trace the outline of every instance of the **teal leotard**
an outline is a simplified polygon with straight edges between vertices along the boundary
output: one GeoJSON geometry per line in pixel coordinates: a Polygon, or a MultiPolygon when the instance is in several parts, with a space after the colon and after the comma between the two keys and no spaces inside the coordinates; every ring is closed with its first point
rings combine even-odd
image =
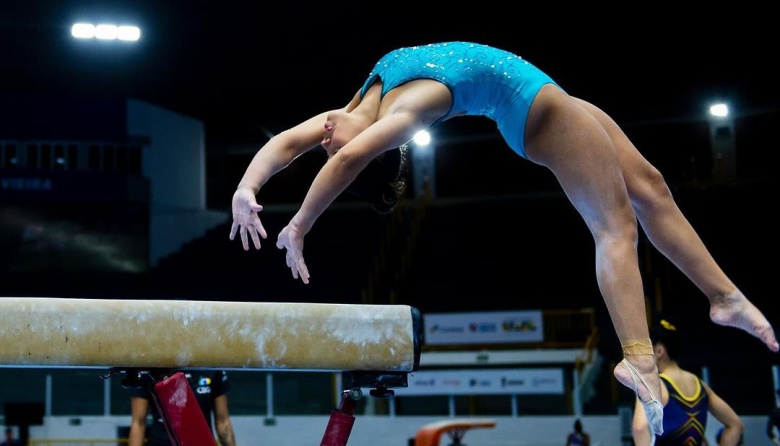
{"type": "Polygon", "coordinates": [[[510,147],[525,158],[524,141],[525,122],[532,102],[543,85],[554,82],[548,75],[517,55],[490,46],[467,42],[446,42],[397,49],[388,53],[379,60],[365,82],[360,92],[361,98],[378,79],[382,82],[382,96],[392,89],[404,83],[419,79],[434,79],[448,87],[452,95],[452,105],[447,114],[437,120],[435,124],[457,115],[475,115],[487,117],[495,121],[502,135],[510,147]]]}

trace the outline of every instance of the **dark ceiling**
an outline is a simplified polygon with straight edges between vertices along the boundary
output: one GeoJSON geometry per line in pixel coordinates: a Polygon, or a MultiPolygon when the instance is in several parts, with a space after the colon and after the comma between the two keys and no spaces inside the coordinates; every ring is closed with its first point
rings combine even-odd
{"type": "Polygon", "coordinates": [[[51,92],[80,95],[121,95],[143,100],[204,120],[211,145],[262,142],[266,130],[276,132],[322,110],[345,105],[379,57],[394,47],[444,40],[473,40],[504,47],[526,58],[548,72],[571,93],[602,106],[622,122],[693,119],[704,114],[706,101],[724,99],[749,112],[780,107],[774,13],[739,2],[724,7],[685,12],[659,4],[633,4],[625,9],[555,5],[509,7],[506,2],[435,3],[427,6],[400,2],[348,2],[166,1],[6,0],[0,6],[0,92],[51,92]],[[125,21],[141,26],[143,39],[136,44],[72,40],[68,31],[74,21],[125,21]]]}

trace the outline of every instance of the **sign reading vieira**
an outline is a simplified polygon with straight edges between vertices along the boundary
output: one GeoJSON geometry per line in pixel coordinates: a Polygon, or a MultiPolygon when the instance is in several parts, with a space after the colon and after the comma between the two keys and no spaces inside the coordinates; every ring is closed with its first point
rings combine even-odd
{"type": "Polygon", "coordinates": [[[423,318],[425,344],[430,345],[461,344],[513,343],[536,342],[543,342],[543,335],[542,314],[541,310],[524,311],[455,313],[443,313],[425,314],[423,318]]]}

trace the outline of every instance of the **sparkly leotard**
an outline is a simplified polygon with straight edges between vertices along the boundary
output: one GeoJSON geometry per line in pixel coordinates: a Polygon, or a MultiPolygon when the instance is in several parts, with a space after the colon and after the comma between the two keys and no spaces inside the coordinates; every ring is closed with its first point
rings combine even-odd
{"type": "Polygon", "coordinates": [[[692,396],[684,396],[673,380],[666,375],[660,374],[662,381],[666,386],[669,392],[669,399],[664,409],[663,421],[664,433],[656,438],[655,446],[694,446],[704,444],[704,433],[706,428],[709,408],[709,397],[699,381],[697,384],[697,389],[692,396]]]}
{"type": "Polygon", "coordinates": [[[447,114],[437,120],[435,124],[457,115],[475,115],[484,116],[495,121],[501,134],[512,149],[525,158],[524,141],[525,122],[532,102],[543,85],[555,82],[545,73],[515,54],[485,45],[467,42],[445,42],[397,49],[388,53],[379,60],[360,91],[361,98],[379,78],[382,82],[382,98],[389,91],[402,84],[416,79],[434,79],[448,87],[452,95],[452,105],[447,114]]]}

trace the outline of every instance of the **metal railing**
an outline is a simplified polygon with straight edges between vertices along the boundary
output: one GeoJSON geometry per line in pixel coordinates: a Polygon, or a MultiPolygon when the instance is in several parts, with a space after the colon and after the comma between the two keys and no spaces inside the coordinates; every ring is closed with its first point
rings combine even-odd
{"type": "Polygon", "coordinates": [[[28,439],[28,446],[106,446],[108,445],[113,446],[120,446],[128,444],[128,438],[113,438],[111,439],[28,439]]]}

